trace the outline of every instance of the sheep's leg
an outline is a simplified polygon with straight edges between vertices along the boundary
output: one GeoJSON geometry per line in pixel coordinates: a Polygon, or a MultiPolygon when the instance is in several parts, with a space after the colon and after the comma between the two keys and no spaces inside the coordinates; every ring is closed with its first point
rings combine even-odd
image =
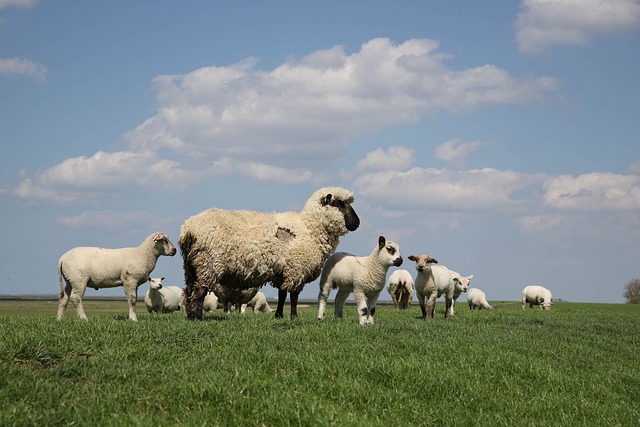
{"type": "Polygon", "coordinates": [[[291,310],[290,314],[290,318],[292,319],[296,319],[298,318],[297,309],[297,305],[300,291],[291,291],[290,294],[290,306],[291,304],[290,310],[291,310]]]}
{"type": "Polygon", "coordinates": [[[336,295],[334,303],[334,318],[342,318],[343,316],[345,303],[348,296],[349,296],[350,292],[345,290],[339,289],[336,295]]]}
{"type": "Polygon", "coordinates": [[[446,307],[445,314],[445,318],[448,318],[453,315],[453,298],[451,298],[445,297],[445,303],[446,307]]]}
{"type": "Polygon", "coordinates": [[[453,317],[454,313],[455,305],[456,301],[454,298],[451,302],[450,315],[452,315],[453,317]]]}
{"type": "Polygon", "coordinates": [[[367,304],[369,308],[369,315],[366,323],[369,324],[373,325],[374,323],[374,317],[376,309],[377,299],[378,301],[379,294],[375,294],[367,298],[367,304]]]}
{"type": "Polygon", "coordinates": [[[133,285],[124,285],[125,296],[126,295],[129,308],[129,320],[133,321],[137,321],[137,316],[135,310],[135,306],[137,299],[137,286],[133,285]]]}
{"type": "Polygon", "coordinates": [[[417,297],[419,305],[421,309],[422,314],[422,318],[425,319],[427,318],[427,313],[425,301],[425,295],[419,292],[417,292],[417,297]]]}
{"type": "Polygon", "coordinates": [[[330,286],[324,286],[323,287],[321,283],[318,299],[318,316],[317,316],[319,320],[325,319],[326,313],[326,305],[330,292],[330,286]]]}
{"type": "Polygon", "coordinates": [[[208,287],[194,284],[187,284],[184,291],[185,299],[185,309],[188,320],[202,320],[202,315],[204,299],[208,292],[208,287]]]}
{"type": "Polygon", "coordinates": [[[63,318],[68,304],[71,291],[71,287],[68,283],[60,293],[58,312],[56,318],[57,320],[61,320],[63,318]]]}
{"type": "Polygon", "coordinates": [[[358,312],[359,318],[359,325],[365,325],[369,323],[370,316],[371,314],[367,302],[367,300],[363,292],[359,291],[354,291],[354,297],[356,304],[358,312]]]}
{"type": "Polygon", "coordinates": [[[428,300],[426,306],[426,318],[429,319],[435,318],[434,317],[437,295],[436,291],[431,294],[427,296],[428,300]]]}
{"type": "Polygon", "coordinates": [[[283,318],[283,316],[284,306],[286,301],[287,295],[287,291],[285,290],[279,289],[278,292],[278,303],[275,315],[275,318],[283,318]]]}
{"type": "Polygon", "coordinates": [[[72,288],[69,298],[76,309],[77,316],[83,320],[88,320],[88,319],[84,311],[82,303],[82,299],[86,289],[86,285],[84,285],[79,288],[72,288]]]}

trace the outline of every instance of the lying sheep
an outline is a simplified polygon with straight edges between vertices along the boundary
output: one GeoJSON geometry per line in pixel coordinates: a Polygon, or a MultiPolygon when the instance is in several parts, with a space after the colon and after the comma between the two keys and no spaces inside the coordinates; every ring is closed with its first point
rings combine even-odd
{"type": "Polygon", "coordinates": [[[423,254],[421,255],[412,255],[407,258],[415,262],[415,266],[417,273],[415,280],[416,294],[421,308],[423,319],[430,319],[434,317],[436,299],[444,294],[445,298],[445,318],[450,317],[453,313],[454,298],[462,292],[466,292],[468,284],[468,280],[463,280],[473,276],[466,277],[462,276],[458,273],[450,270],[444,266],[434,266],[438,261],[430,256],[423,254]]]}
{"type": "Polygon", "coordinates": [[[318,319],[325,319],[326,303],[331,289],[339,289],[335,299],[335,307],[334,316],[342,319],[345,302],[349,294],[353,291],[358,310],[360,325],[374,324],[375,307],[380,293],[385,284],[387,271],[392,266],[400,266],[403,261],[397,244],[380,236],[377,245],[369,256],[361,257],[342,252],[331,255],[325,263],[320,280],[320,291],[318,299],[318,319]]]}
{"type": "Polygon", "coordinates": [[[162,283],[163,278],[149,278],[150,286],[146,294],[144,300],[148,313],[156,312],[157,313],[171,313],[180,310],[181,306],[183,290],[177,286],[164,286],[162,283]]]}
{"type": "Polygon", "coordinates": [[[551,291],[541,286],[535,285],[531,285],[525,287],[522,292],[521,301],[523,311],[527,302],[532,309],[534,305],[540,305],[541,310],[547,310],[551,308],[552,302],[552,296],[551,291]]]}
{"type": "Polygon", "coordinates": [[[129,305],[129,319],[133,321],[137,320],[135,309],[138,287],[149,280],[149,276],[155,267],[158,257],[163,255],[174,256],[177,250],[164,233],[154,233],[147,237],[140,246],[131,248],[109,249],[94,247],[78,247],[70,250],[61,257],[58,263],[58,268],[60,287],[59,305],[56,319],[62,321],[69,299],[76,308],[78,317],[88,320],[81,303],[87,286],[96,289],[123,286],[129,305]],[[63,278],[67,285],[63,287],[63,278]]]}
{"type": "MultiPolygon", "coordinates": [[[[473,277],[473,274],[468,276],[463,276],[458,273],[454,271],[451,271],[452,277],[455,283],[455,287],[451,309],[451,315],[455,315],[455,305],[459,297],[463,292],[467,292],[470,281],[473,277]]],[[[447,267],[439,266],[438,267],[446,268],[447,267]]]]}
{"type": "Polygon", "coordinates": [[[288,291],[291,298],[291,318],[297,317],[297,303],[299,294],[305,285],[318,277],[324,262],[335,250],[339,242],[339,237],[359,227],[359,218],[351,206],[355,196],[349,191],[339,187],[330,187],[317,190],[307,201],[301,212],[265,213],[245,210],[231,211],[209,209],[186,220],[181,228],[179,243],[184,262],[186,309],[188,319],[202,319],[202,303],[207,290],[230,292],[262,286],[268,282],[278,289],[278,305],[274,316],[281,319],[288,291]]]}
{"type": "Polygon", "coordinates": [[[484,309],[491,310],[495,308],[489,304],[483,291],[477,288],[472,288],[468,290],[467,298],[468,304],[470,309],[484,309]]]}
{"type": "Polygon", "coordinates": [[[390,276],[387,285],[387,290],[391,296],[395,307],[402,309],[406,309],[410,307],[414,292],[414,282],[410,272],[404,269],[400,269],[393,272],[390,276]]]}

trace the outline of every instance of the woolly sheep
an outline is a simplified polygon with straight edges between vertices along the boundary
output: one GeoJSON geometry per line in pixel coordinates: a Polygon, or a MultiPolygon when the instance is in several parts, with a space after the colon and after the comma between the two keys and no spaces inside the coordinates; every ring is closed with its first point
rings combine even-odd
{"type": "Polygon", "coordinates": [[[551,291],[541,286],[535,285],[531,285],[525,287],[522,292],[521,301],[523,310],[525,309],[525,305],[528,303],[530,308],[533,308],[533,305],[540,305],[541,310],[547,310],[551,308],[552,302],[552,296],[551,291]]]}
{"type": "Polygon", "coordinates": [[[62,321],[69,299],[76,308],[78,317],[88,320],[81,303],[87,286],[95,289],[116,287],[123,286],[129,307],[129,319],[133,321],[137,320],[135,309],[138,287],[149,280],[149,275],[154,269],[159,256],[174,256],[177,250],[164,233],[153,233],[144,240],[139,247],[111,249],[93,247],[77,247],[68,251],[59,259],[58,266],[60,289],[59,305],[56,319],[62,321]],[[67,285],[63,287],[63,278],[67,285]]]}
{"type": "Polygon", "coordinates": [[[410,272],[404,269],[400,269],[393,272],[390,276],[387,285],[387,290],[391,296],[395,307],[402,309],[406,309],[410,307],[414,292],[414,281],[410,272]]]}
{"type": "MultiPolygon", "coordinates": [[[[470,281],[473,277],[473,274],[468,276],[462,276],[457,272],[450,270],[455,284],[455,287],[451,309],[451,315],[455,315],[455,306],[458,299],[462,292],[467,292],[470,281]]],[[[436,266],[439,268],[445,268],[447,267],[441,266],[436,266]]]]}
{"type": "Polygon", "coordinates": [[[375,309],[378,297],[385,284],[387,271],[392,266],[400,266],[403,262],[398,245],[394,242],[386,240],[384,236],[380,236],[377,244],[369,256],[362,257],[342,252],[331,255],[325,263],[320,280],[318,319],[325,319],[326,303],[331,289],[339,289],[335,299],[335,307],[334,316],[342,319],[345,302],[349,294],[353,291],[358,310],[360,325],[374,324],[375,309]]]}
{"type": "Polygon", "coordinates": [[[291,298],[291,318],[297,317],[297,303],[299,294],[305,285],[318,277],[324,262],[335,250],[339,242],[339,237],[358,228],[360,221],[352,206],[355,196],[349,191],[339,187],[329,187],[316,190],[305,204],[301,212],[286,212],[266,213],[246,210],[232,211],[209,209],[186,220],[182,226],[179,241],[184,263],[186,305],[187,319],[202,319],[202,304],[208,288],[218,293],[222,289],[230,291],[262,286],[268,282],[278,289],[278,305],[274,316],[281,319],[288,291],[291,298]]]}
{"type": "Polygon", "coordinates": [[[468,290],[467,299],[468,304],[470,309],[484,309],[491,310],[495,308],[489,304],[486,298],[486,294],[481,290],[477,288],[472,288],[468,290]]]}
{"type": "Polygon", "coordinates": [[[415,266],[417,273],[415,280],[416,295],[421,308],[423,319],[430,319],[434,317],[436,299],[444,294],[445,298],[445,318],[450,317],[453,313],[454,298],[462,292],[466,292],[468,284],[468,279],[473,276],[462,276],[458,273],[450,270],[444,266],[437,266],[431,265],[438,263],[437,259],[425,254],[419,255],[412,255],[407,258],[415,262],[415,266]]]}
{"type": "Polygon", "coordinates": [[[177,286],[164,286],[162,283],[163,278],[149,278],[150,286],[146,294],[144,300],[148,313],[156,312],[157,313],[170,313],[181,310],[183,290],[177,286]]]}

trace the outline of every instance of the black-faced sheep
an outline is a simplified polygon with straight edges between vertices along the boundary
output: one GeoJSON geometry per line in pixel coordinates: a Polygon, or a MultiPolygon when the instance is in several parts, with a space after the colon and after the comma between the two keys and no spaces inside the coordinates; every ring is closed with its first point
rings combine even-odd
{"type": "Polygon", "coordinates": [[[148,313],[156,312],[157,313],[170,313],[181,310],[183,290],[177,286],[166,286],[161,283],[164,278],[149,278],[149,289],[146,294],[144,300],[148,313]]]}
{"type": "Polygon", "coordinates": [[[394,306],[400,309],[405,309],[410,308],[414,293],[414,281],[409,271],[404,269],[400,269],[393,272],[390,276],[387,283],[387,290],[391,296],[394,306]]]}
{"type": "Polygon", "coordinates": [[[70,250],[61,257],[58,263],[58,268],[60,287],[60,295],[57,319],[62,321],[69,299],[76,308],[78,317],[87,320],[82,304],[82,298],[87,287],[97,289],[123,286],[129,305],[129,319],[133,321],[137,320],[135,309],[138,287],[149,280],[149,276],[155,267],[158,258],[163,255],[174,256],[177,250],[164,233],[153,233],[144,240],[140,246],[130,248],[108,249],[96,247],[78,247],[70,250]],[[65,280],[66,286],[62,285],[65,280]]]}
{"type": "Polygon", "coordinates": [[[308,200],[300,212],[267,213],[245,210],[229,211],[217,209],[209,209],[186,220],[181,228],[179,243],[184,262],[186,309],[188,319],[201,319],[203,301],[207,289],[216,290],[217,283],[227,292],[262,286],[268,282],[278,289],[278,305],[274,316],[281,319],[288,292],[291,300],[291,318],[297,317],[297,302],[299,294],[305,285],[318,277],[325,260],[335,251],[341,236],[358,228],[360,221],[351,205],[355,198],[350,191],[339,187],[330,187],[317,190],[308,200]]]}
{"type": "Polygon", "coordinates": [[[346,300],[349,294],[353,291],[359,314],[359,321],[360,325],[374,324],[374,318],[376,305],[379,295],[385,284],[387,271],[392,266],[400,266],[403,262],[399,247],[395,242],[388,241],[381,235],[377,244],[369,256],[362,257],[342,252],[331,255],[325,263],[320,280],[320,291],[318,299],[318,319],[325,319],[326,303],[331,289],[338,289],[334,304],[335,304],[334,317],[342,318],[346,300]]]}

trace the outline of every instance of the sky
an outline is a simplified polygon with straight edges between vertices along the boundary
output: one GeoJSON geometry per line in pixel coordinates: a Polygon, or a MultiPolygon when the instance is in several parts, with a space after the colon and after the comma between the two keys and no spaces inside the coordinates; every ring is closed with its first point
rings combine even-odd
{"type": "MultiPolygon", "coordinates": [[[[470,286],[481,288],[490,300],[517,301],[524,285],[546,285],[557,299],[579,302],[623,303],[624,284],[640,275],[640,0],[529,0],[488,3],[462,0],[324,1],[107,1],[0,0],[0,295],[58,294],[57,260],[75,246],[136,247],[152,232],[165,232],[177,247],[181,223],[207,208],[299,211],[317,187],[340,186],[353,190],[361,227],[341,238],[338,250],[368,256],[381,235],[399,244],[405,268],[415,275],[414,263],[406,257],[424,253],[464,275],[474,274],[470,286]]],[[[160,257],[152,276],[165,278],[165,284],[183,286],[182,258],[160,257]]],[[[317,299],[318,280],[307,284],[300,297],[317,299]]],[[[86,292],[87,296],[124,295],[121,288],[86,292]]],[[[262,290],[272,298],[276,291],[268,284],[262,290]]],[[[384,289],[380,299],[391,299],[384,289]]]]}

